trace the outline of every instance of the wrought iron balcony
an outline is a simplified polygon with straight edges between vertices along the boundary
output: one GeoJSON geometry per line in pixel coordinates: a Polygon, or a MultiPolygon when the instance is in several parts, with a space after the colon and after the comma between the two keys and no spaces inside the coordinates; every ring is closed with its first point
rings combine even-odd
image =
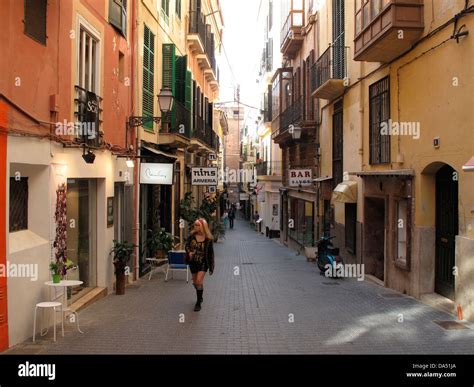
{"type": "Polygon", "coordinates": [[[76,141],[91,147],[99,147],[101,144],[103,134],[101,130],[101,126],[102,122],[101,118],[102,112],[102,98],[94,93],[76,85],[75,87],[76,97],[74,100],[76,107],[75,114],[77,122],[75,124],[75,135],[76,141]]]}
{"type": "Polygon", "coordinates": [[[348,47],[334,45],[331,46],[323,53],[312,67],[311,72],[312,93],[315,97],[328,100],[332,100],[340,96],[344,91],[347,86],[347,59],[348,47]]]}
{"type": "Polygon", "coordinates": [[[255,165],[256,171],[258,177],[267,176],[281,176],[281,161],[265,161],[258,163],[255,165]]]}

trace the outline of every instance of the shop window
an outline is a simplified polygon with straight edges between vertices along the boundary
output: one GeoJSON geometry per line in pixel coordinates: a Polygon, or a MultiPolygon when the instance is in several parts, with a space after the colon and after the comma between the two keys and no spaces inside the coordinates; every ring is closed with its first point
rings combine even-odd
{"type": "Polygon", "coordinates": [[[28,178],[11,178],[10,180],[10,197],[9,220],[9,231],[14,232],[28,229],[28,178]]]}

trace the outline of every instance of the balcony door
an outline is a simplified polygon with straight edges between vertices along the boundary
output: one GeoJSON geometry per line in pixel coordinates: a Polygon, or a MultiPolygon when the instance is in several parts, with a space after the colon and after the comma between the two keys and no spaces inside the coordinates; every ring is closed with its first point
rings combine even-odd
{"type": "Polygon", "coordinates": [[[333,78],[337,79],[341,79],[345,78],[345,49],[344,51],[345,43],[345,35],[344,12],[344,0],[333,0],[333,65],[333,78]]]}

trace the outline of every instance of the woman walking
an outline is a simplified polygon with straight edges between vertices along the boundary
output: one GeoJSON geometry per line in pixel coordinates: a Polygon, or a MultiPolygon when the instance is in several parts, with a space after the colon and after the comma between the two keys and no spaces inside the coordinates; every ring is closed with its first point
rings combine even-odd
{"type": "Polygon", "coordinates": [[[197,299],[194,310],[197,312],[201,310],[201,305],[203,301],[203,284],[206,273],[209,271],[210,275],[213,275],[215,265],[214,258],[213,242],[214,238],[205,219],[197,219],[194,224],[192,231],[186,245],[186,253],[187,259],[193,278],[193,283],[196,290],[197,299]]]}

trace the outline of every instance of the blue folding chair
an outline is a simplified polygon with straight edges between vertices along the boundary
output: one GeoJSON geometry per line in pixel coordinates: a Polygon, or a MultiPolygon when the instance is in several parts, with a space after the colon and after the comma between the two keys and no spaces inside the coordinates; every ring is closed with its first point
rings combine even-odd
{"type": "Polygon", "coordinates": [[[169,272],[171,272],[171,278],[173,278],[173,271],[186,271],[186,282],[189,282],[189,266],[185,262],[186,251],[168,251],[168,264],[165,278],[165,282],[168,281],[169,272]]]}

